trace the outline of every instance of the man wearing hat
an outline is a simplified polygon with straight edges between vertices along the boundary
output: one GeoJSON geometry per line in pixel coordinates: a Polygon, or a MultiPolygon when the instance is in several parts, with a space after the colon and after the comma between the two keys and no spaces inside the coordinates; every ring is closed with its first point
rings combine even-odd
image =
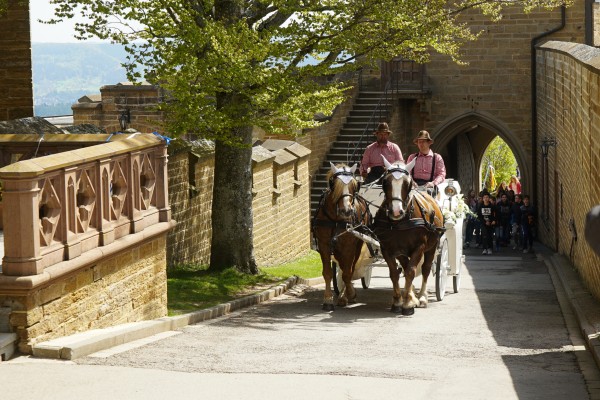
{"type": "Polygon", "coordinates": [[[361,174],[365,180],[365,183],[370,183],[380,178],[384,172],[384,167],[382,155],[391,163],[398,161],[404,162],[401,151],[398,145],[388,140],[389,136],[391,132],[386,122],[381,122],[374,134],[376,137],[376,141],[368,146],[364,152],[360,168],[361,174]]]}
{"type": "Polygon", "coordinates": [[[443,182],[446,176],[446,171],[444,162],[441,155],[433,152],[430,148],[434,141],[432,140],[428,131],[422,129],[412,143],[417,145],[419,149],[419,153],[411,154],[406,163],[410,163],[413,159],[418,158],[411,172],[414,180],[418,186],[424,186],[428,188],[433,188],[443,182]]]}

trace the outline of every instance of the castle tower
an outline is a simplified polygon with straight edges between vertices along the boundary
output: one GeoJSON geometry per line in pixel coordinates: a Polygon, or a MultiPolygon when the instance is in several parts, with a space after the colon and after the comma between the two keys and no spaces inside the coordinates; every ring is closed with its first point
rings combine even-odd
{"type": "Polygon", "coordinates": [[[31,59],[31,46],[30,29],[29,6],[28,2],[22,3],[16,0],[8,0],[8,10],[0,18],[0,121],[33,116],[32,64],[31,59]]]}

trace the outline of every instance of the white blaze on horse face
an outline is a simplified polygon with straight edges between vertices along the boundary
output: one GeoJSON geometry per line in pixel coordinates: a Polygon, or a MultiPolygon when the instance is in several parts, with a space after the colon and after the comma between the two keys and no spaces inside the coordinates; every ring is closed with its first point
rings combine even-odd
{"type": "Polygon", "coordinates": [[[401,200],[398,200],[403,198],[402,187],[403,187],[402,180],[395,175],[397,174],[401,175],[401,173],[396,171],[392,173],[393,178],[391,182],[392,191],[391,195],[392,197],[392,202],[391,202],[393,218],[401,218],[405,212],[403,204],[401,200]]]}
{"type": "Polygon", "coordinates": [[[344,182],[344,185],[342,197],[342,201],[344,210],[347,213],[351,213],[349,212],[353,211],[351,199],[351,195],[349,189],[349,185],[348,185],[350,181],[349,179],[347,183],[346,180],[341,178],[350,178],[352,177],[343,176],[337,177],[344,182]]]}

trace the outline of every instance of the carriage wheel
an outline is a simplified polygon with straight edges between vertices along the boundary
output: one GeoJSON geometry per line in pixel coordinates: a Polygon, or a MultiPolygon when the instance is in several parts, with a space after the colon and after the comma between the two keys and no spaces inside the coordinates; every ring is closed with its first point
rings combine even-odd
{"type": "Polygon", "coordinates": [[[436,263],[436,277],[435,281],[436,287],[436,297],[438,301],[442,301],[444,298],[448,275],[450,268],[449,264],[448,247],[448,241],[444,238],[443,242],[441,243],[440,250],[437,256],[436,263]]]}
{"type": "Polygon", "coordinates": [[[339,295],[341,290],[345,287],[345,284],[342,278],[342,274],[338,272],[339,268],[336,262],[332,261],[332,278],[333,288],[336,295],[339,295]]]}
{"type": "Polygon", "coordinates": [[[365,290],[369,288],[372,274],[372,266],[370,266],[366,267],[364,278],[363,276],[361,279],[362,286],[365,290]]]}

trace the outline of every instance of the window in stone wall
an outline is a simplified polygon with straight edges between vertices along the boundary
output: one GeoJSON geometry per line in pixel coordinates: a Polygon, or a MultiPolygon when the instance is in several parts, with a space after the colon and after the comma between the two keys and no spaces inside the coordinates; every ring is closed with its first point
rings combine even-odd
{"type": "Polygon", "coordinates": [[[293,174],[293,180],[294,188],[293,195],[296,196],[298,191],[302,185],[302,181],[300,180],[299,171],[299,160],[294,161],[293,174]]]}

